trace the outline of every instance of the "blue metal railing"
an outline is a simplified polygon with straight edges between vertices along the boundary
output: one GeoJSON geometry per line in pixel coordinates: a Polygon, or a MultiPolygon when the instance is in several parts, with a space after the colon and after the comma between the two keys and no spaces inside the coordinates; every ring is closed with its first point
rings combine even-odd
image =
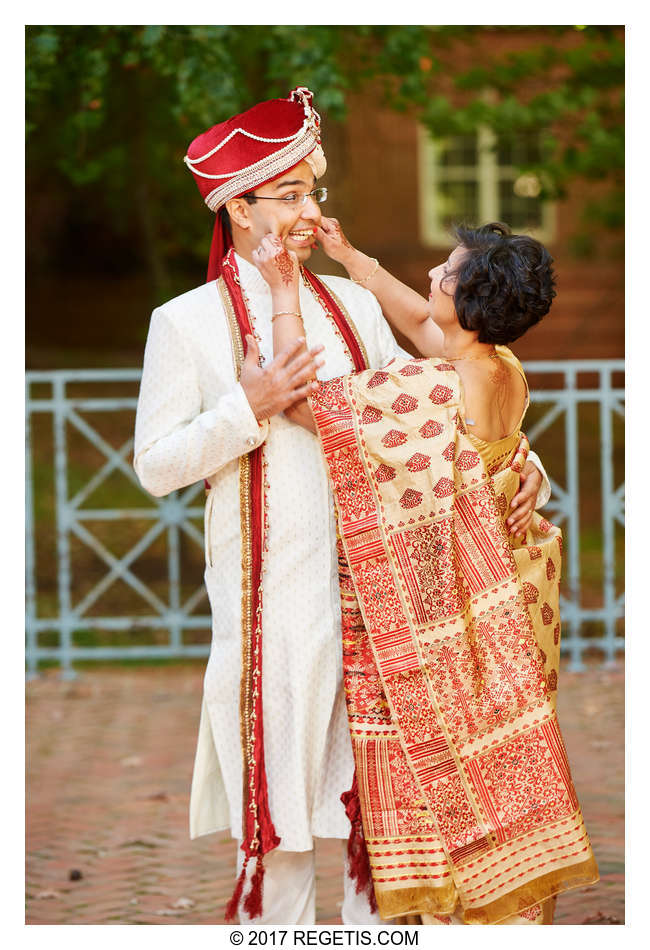
{"type": "MultiPolygon", "coordinates": [[[[137,395],[116,397],[91,394],[109,384],[136,385],[141,377],[139,369],[31,371],[26,376],[26,654],[28,677],[36,674],[41,661],[58,661],[64,676],[73,676],[75,660],[110,660],[208,656],[209,643],[183,643],[183,631],[210,630],[210,615],[201,576],[188,597],[181,584],[181,536],[203,549],[202,531],[191,520],[203,517],[202,483],[160,499],[152,499],[141,490],[130,462],[133,440],[130,436],[116,449],[84,414],[135,413],[137,395]],[[33,417],[43,414],[51,416],[53,429],[52,453],[56,564],[56,599],[50,591],[50,608],[42,611],[36,550],[38,534],[44,525],[35,518],[33,417]],[[168,595],[164,599],[136,575],[131,567],[161,535],[166,535],[168,595]],[[88,522],[127,522],[136,520],[151,523],[138,542],[118,558],[88,527],[88,522]],[[142,495],[141,507],[83,507],[84,503],[115,472],[120,472],[142,495]],[[105,458],[78,490],[71,490],[69,432],[75,430],[105,458]],[[77,589],[71,556],[72,538],[94,553],[107,572],[75,602],[73,594],[77,589]],[[120,579],[148,605],[148,613],[88,613],[103,594],[120,579]],[[78,630],[131,632],[134,644],[126,646],[80,646],[73,641],[78,630]],[[166,629],[169,638],[165,644],[137,643],[137,631],[166,629]],[[56,633],[58,645],[43,645],[39,639],[44,634],[56,633]],[[49,395],[33,396],[34,387],[49,389],[49,395]],[[82,396],[70,391],[82,384],[82,396]],[[205,600],[205,612],[194,612],[205,600]]],[[[532,445],[554,427],[564,426],[565,485],[551,477],[553,496],[545,512],[564,532],[566,557],[561,605],[563,624],[562,651],[570,656],[572,669],[582,669],[584,651],[595,649],[606,665],[625,647],[619,628],[624,611],[622,594],[616,592],[615,565],[615,526],[624,526],[623,501],[624,484],[615,487],[614,426],[623,416],[624,389],[613,386],[614,375],[625,371],[622,360],[529,362],[524,365],[530,377],[561,378],[560,387],[531,389],[531,403],[539,417],[526,428],[532,445]],[[598,448],[601,485],[600,510],[601,563],[599,605],[584,605],[580,542],[580,476],[581,448],[579,408],[589,403],[598,407],[598,448]],[[585,385],[585,375],[597,378],[597,385],[585,385]]]]}

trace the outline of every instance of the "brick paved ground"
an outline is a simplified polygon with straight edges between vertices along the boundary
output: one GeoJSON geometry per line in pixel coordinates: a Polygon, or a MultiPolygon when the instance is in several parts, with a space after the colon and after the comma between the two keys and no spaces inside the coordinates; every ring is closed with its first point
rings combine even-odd
{"type": "MultiPolygon", "coordinates": [[[[235,858],[234,844],[224,832],[190,841],[187,833],[189,788],[201,697],[202,668],[195,664],[168,667],[90,670],[74,682],[62,682],[54,672],[27,684],[28,709],[27,922],[34,924],[219,924],[232,887],[235,858]]],[[[624,923],[624,830],[623,671],[617,671],[561,675],[559,712],[577,789],[600,867],[601,882],[593,887],[559,897],[556,922],[561,924],[624,923]]],[[[342,895],[340,842],[324,841],[317,850],[318,877],[317,922],[338,923],[342,895]]]]}

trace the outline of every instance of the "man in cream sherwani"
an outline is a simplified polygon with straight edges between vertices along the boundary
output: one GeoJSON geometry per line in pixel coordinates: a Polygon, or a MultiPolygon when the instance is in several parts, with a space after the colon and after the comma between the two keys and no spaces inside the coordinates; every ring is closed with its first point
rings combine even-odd
{"type": "MultiPolygon", "coordinates": [[[[151,318],[137,412],[134,467],[145,490],[158,497],[206,478],[210,486],[205,509],[205,579],[213,618],[211,651],[206,672],[190,807],[190,835],[195,837],[230,827],[233,837],[242,840],[242,754],[240,733],[241,609],[240,457],[264,444],[267,527],[263,580],[263,661],[264,747],[270,814],[281,844],[265,856],[264,909],[254,923],[310,924],[315,922],[314,838],[347,839],[350,827],[339,796],[351,787],[354,769],[342,684],[340,613],[334,505],[317,437],[286,419],[281,410],[306,394],[315,362],[307,356],[273,358],[271,291],[252,262],[251,251],[271,229],[306,262],[321,218],[322,189],[314,190],[315,179],[325,171],[317,118],[308,90],[295,90],[288,99],[266,102],[209,130],[191,144],[186,160],[209,207],[218,212],[211,256],[211,275],[218,274],[226,252],[234,253],[239,283],[255,334],[237,380],[229,324],[214,279],[156,309],[151,318]]],[[[370,367],[380,368],[401,352],[372,293],[350,280],[325,275],[322,280],[341,302],[364,346],[370,367]]],[[[308,348],[324,347],[317,376],[325,380],[353,370],[344,341],[316,295],[301,286],[300,301],[308,348]]],[[[380,922],[345,873],[343,923],[380,922]]],[[[242,923],[251,919],[240,909],[242,923]]]]}

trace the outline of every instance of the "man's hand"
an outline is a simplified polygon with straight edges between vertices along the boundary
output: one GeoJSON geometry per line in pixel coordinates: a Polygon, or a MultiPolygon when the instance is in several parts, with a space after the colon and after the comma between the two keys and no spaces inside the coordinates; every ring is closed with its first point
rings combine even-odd
{"type": "Polygon", "coordinates": [[[315,358],[324,348],[321,344],[307,351],[304,338],[296,339],[265,368],[259,366],[259,350],[256,340],[251,335],[247,335],[248,350],[241,369],[240,382],[256,419],[260,421],[281,412],[299,400],[304,399],[319,387],[315,379],[316,370],[325,362],[315,358]]]}
{"type": "Polygon", "coordinates": [[[542,482],[542,475],[531,461],[526,461],[520,479],[520,489],[511,502],[511,511],[506,523],[509,533],[515,538],[519,536],[523,539],[531,523],[539,488],[542,482]]]}

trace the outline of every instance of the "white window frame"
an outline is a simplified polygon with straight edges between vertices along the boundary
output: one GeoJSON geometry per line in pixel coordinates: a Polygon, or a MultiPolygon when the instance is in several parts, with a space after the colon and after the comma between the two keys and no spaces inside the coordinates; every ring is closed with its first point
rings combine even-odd
{"type": "MultiPolygon", "coordinates": [[[[419,225],[421,242],[427,246],[451,247],[456,243],[442,222],[435,200],[438,184],[443,181],[470,180],[478,182],[478,224],[502,220],[499,198],[499,183],[503,180],[514,180],[519,172],[515,166],[499,165],[496,149],[496,136],[492,130],[483,126],[477,130],[477,165],[444,167],[440,163],[440,155],[450,139],[434,139],[426,128],[418,124],[419,225]]],[[[542,206],[542,226],[525,232],[538,240],[549,244],[556,236],[556,207],[553,201],[543,201],[542,206]]]]}

